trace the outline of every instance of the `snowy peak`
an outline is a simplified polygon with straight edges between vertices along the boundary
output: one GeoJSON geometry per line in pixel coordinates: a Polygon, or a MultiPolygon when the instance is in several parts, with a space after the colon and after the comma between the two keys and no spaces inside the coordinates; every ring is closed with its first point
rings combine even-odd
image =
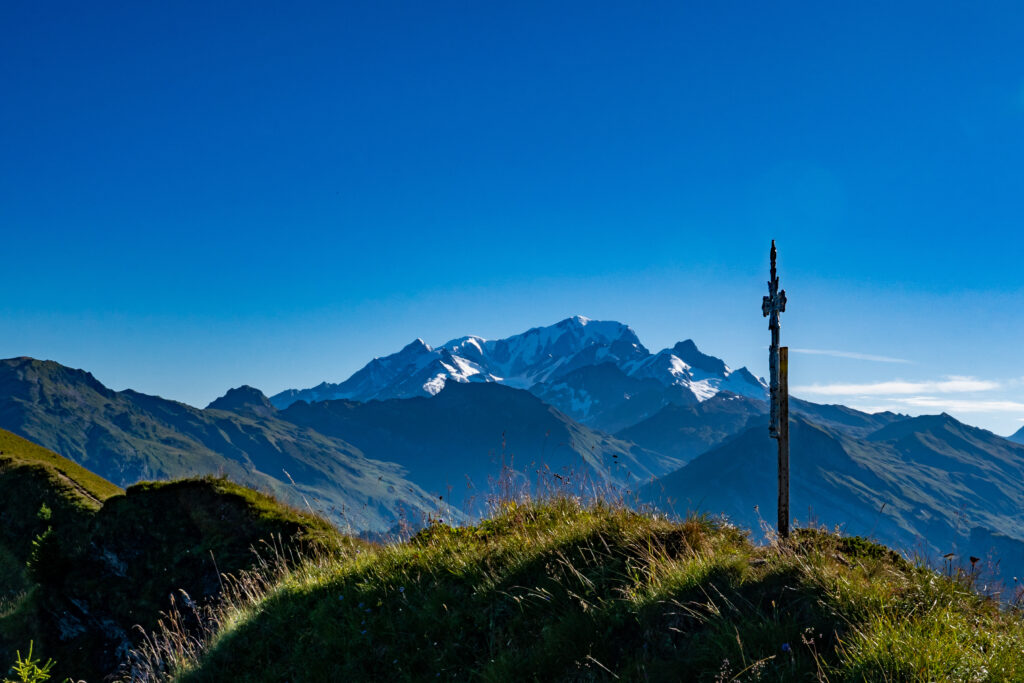
{"type": "Polygon", "coordinates": [[[414,357],[422,354],[423,353],[428,353],[433,350],[430,346],[425,343],[421,338],[418,338],[408,344],[394,356],[414,357]]]}
{"type": "Polygon", "coordinates": [[[623,363],[636,357],[646,356],[650,353],[641,345],[635,333],[627,326],[614,321],[594,321],[577,315],[548,327],[533,328],[524,333],[495,342],[493,357],[507,383],[524,388],[562,376],[580,367],[605,362],[623,363]]]}
{"type": "Polygon", "coordinates": [[[476,336],[468,336],[449,341],[442,348],[455,355],[477,362],[483,359],[485,346],[488,342],[484,339],[476,336]]]}
{"type": "Polygon", "coordinates": [[[627,369],[632,377],[653,379],[667,386],[685,387],[699,401],[705,401],[723,390],[750,398],[761,399],[765,397],[765,385],[744,368],[734,372],[721,359],[702,353],[692,340],[686,340],[647,358],[627,369]]]}
{"type": "Polygon", "coordinates": [[[453,339],[435,349],[418,338],[394,354],[373,360],[341,384],[325,383],[311,389],[285,391],[270,400],[279,409],[299,400],[314,401],[345,398],[361,401],[437,395],[447,383],[496,382],[549,397],[558,408],[581,420],[590,418],[590,407],[599,402],[591,395],[596,387],[574,386],[585,379],[592,384],[594,376],[578,371],[605,365],[613,366],[623,379],[616,384],[632,389],[604,393],[605,409],[611,401],[629,401],[643,386],[648,404],[707,400],[722,390],[755,398],[764,398],[764,385],[746,371],[733,373],[721,359],[702,353],[691,339],[652,355],[629,326],[616,321],[600,321],[574,315],[549,326],[534,328],[503,339],[489,340],[473,335],[453,339]],[[566,397],[564,403],[550,397],[566,397]],[[667,391],[664,396],[650,394],[667,391]]]}
{"type": "Polygon", "coordinates": [[[481,376],[478,381],[497,381],[519,388],[526,388],[572,371],[577,368],[601,362],[624,362],[635,357],[645,356],[649,353],[640,343],[635,333],[627,326],[614,321],[594,321],[579,315],[546,327],[533,328],[523,333],[499,340],[486,340],[477,336],[462,337],[449,341],[441,347],[452,355],[473,363],[481,376]]]}

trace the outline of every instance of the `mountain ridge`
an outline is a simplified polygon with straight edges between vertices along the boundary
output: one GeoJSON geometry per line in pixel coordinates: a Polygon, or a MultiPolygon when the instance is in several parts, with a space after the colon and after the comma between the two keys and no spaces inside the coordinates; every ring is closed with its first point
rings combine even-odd
{"type": "Polygon", "coordinates": [[[733,371],[722,360],[704,353],[689,339],[652,354],[628,325],[614,321],[597,321],[577,315],[546,327],[536,327],[505,339],[489,340],[476,336],[459,337],[435,348],[418,339],[389,356],[375,358],[342,383],[323,382],[313,388],[284,390],[269,399],[280,410],[299,400],[310,402],[337,399],[364,401],[434,395],[448,383],[496,383],[531,391],[581,423],[611,432],[647,417],[660,406],[707,400],[722,390],[763,399],[767,386],[745,368],[733,371]],[[585,385],[589,369],[610,364],[624,376],[620,383],[635,386],[618,397],[604,396],[594,414],[589,410],[595,399],[585,385]],[[640,411],[624,405],[636,392],[645,394],[645,408],[640,411]]]}
{"type": "MultiPolygon", "coordinates": [[[[107,388],[89,373],[48,361],[23,358],[0,360],[0,427],[37,443],[81,465],[116,484],[126,486],[142,480],[220,474],[259,490],[268,490],[297,506],[305,507],[311,501],[341,526],[386,530],[396,521],[395,508],[403,507],[425,517],[436,510],[436,504],[420,487],[404,478],[401,466],[370,458],[349,443],[279,419],[275,414],[259,414],[246,404],[241,412],[213,409],[205,410],[131,390],[117,392],[107,388]]],[[[255,389],[230,392],[210,405],[243,404],[260,392],[255,389]]]]}

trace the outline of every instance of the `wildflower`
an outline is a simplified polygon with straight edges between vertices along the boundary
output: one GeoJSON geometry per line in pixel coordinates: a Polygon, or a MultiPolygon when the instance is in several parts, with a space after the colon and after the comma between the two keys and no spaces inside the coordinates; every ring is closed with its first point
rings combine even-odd
{"type": "Polygon", "coordinates": [[[791,650],[789,643],[783,643],[781,647],[782,651],[785,652],[790,652],[791,650]]]}
{"type": "Polygon", "coordinates": [[[344,596],[343,595],[339,595],[338,598],[339,601],[343,601],[344,600],[344,596]]]}
{"type": "Polygon", "coordinates": [[[364,629],[362,631],[361,629],[361,634],[366,634],[368,630],[364,629]]]}
{"type": "Polygon", "coordinates": [[[405,589],[404,585],[399,587],[399,592],[402,593],[404,593],[405,589]]]}

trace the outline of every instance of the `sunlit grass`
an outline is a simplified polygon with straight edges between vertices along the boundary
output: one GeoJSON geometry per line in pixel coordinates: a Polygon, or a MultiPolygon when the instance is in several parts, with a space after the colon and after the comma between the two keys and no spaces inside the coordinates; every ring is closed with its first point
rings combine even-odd
{"type": "Polygon", "coordinates": [[[168,655],[187,636],[172,621],[150,639],[151,651],[137,658],[137,679],[186,681],[459,680],[831,680],[1012,680],[1024,678],[1024,644],[1019,613],[975,592],[968,575],[945,576],[907,562],[879,545],[820,530],[800,530],[790,542],[756,547],[736,528],[705,516],[674,522],[609,504],[585,504],[566,496],[541,501],[506,503],[482,523],[464,528],[433,524],[406,541],[321,553],[293,566],[270,559],[258,570],[230,580],[225,601],[205,614],[206,629],[173,657],[168,655]]]}

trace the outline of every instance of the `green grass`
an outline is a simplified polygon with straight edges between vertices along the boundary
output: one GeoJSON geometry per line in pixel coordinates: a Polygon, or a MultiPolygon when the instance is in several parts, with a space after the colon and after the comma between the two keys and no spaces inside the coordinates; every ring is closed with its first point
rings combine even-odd
{"type": "Polygon", "coordinates": [[[789,544],[756,547],[736,528],[702,516],[677,523],[606,505],[583,506],[569,498],[522,505],[508,504],[495,516],[474,527],[429,526],[410,540],[344,554],[320,554],[299,567],[265,577],[254,590],[239,590],[214,613],[206,642],[178,661],[177,681],[201,681],[548,680],[847,681],[1024,680],[1024,634],[1019,613],[973,591],[972,576],[947,577],[909,563],[883,546],[818,530],[800,530],[789,544]]]}
{"type": "Polygon", "coordinates": [[[112,496],[121,493],[122,489],[70,460],[34,443],[5,430],[0,429],[0,470],[23,465],[31,465],[40,466],[51,472],[60,484],[60,488],[69,495],[80,499],[83,506],[98,508],[103,501],[112,496]]]}

